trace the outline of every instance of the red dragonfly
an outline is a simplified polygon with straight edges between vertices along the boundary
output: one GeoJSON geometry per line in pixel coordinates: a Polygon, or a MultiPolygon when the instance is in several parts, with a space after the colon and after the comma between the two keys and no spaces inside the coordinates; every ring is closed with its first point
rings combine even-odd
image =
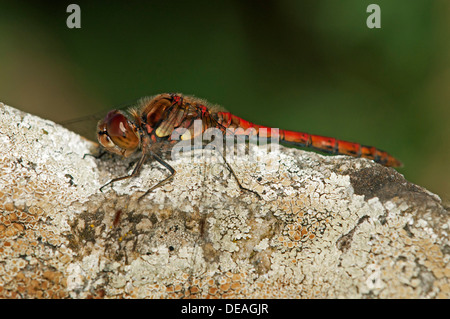
{"type": "MultiPolygon", "coordinates": [[[[110,111],[103,120],[98,123],[97,137],[101,145],[108,151],[127,157],[139,149],[143,150],[142,154],[133,171],[130,175],[116,178],[104,185],[100,190],[112,183],[132,177],[137,175],[149,155],[166,168],[170,172],[169,176],[148,190],[141,198],[156,188],[173,178],[177,171],[156,154],[164,146],[169,147],[180,140],[172,139],[172,133],[177,129],[185,129],[192,133],[194,132],[194,120],[200,120],[202,124],[202,133],[210,128],[217,128],[226,134],[229,129],[242,128],[241,133],[249,128],[253,128],[256,135],[263,137],[271,137],[272,128],[254,124],[230,113],[210,105],[204,100],[195,97],[179,94],[165,93],[140,100],[138,107],[129,111],[132,117],[127,117],[123,112],[116,110],[110,111]]],[[[327,137],[300,132],[284,130],[275,130],[281,142],[300,147],[310,148],[332,154],[350,155],[356,157],[364,157],[386,166],[395,167],[402,166],[401,162],[386,152],[373,147],[327,137]]],[[[190,134],[191,138],[195,138],[195,134],[190,134]]]]}

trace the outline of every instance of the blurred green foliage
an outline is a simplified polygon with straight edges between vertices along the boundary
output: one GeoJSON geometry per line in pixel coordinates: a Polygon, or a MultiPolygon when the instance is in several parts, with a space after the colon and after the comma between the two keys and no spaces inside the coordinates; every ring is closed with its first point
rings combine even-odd
{"type": "Polygon", "coordinates": [[[450,3],[445,0],[372,0],[242,1],[0,1],[0,101],[52,120],[61,121],[121,105],[143,96],[166,92],[178,92],[195,95],[221,105],[235,114],[255,123],[329,136],[376,146],[389,152],[402,160],[405,166],[399,170],[409,180],[423,186],[445,198],[450,198],[450,107],[450,44],[450,3]],[[81,8],[81,29],[70,29],[66,27],[67,5],[76,2],[81,8]],[[381,29],[370,29],[366,27],[367,5],[377,3],[381,9],[381,29]]]}

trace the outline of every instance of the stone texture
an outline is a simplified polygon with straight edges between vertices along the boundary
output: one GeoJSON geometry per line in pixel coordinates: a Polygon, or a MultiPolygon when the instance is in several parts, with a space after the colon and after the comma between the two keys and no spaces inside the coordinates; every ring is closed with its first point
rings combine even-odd
{"type": "Polygon", "coordinates": [[[0,103],[0,298],[324,298],[450,298],[450,252],[448,234],[450,225],[449,212],[437,195],[407,181],[401,174],[365,159],[356,159],[343,156],[322,156],[315,153],[281,147],[277,154],[253,147],[257,162],[244,156],[230,163],[243,186],[257,193],[241,190],[225,165],[216,159],[191,158],[189,154],[169,163],[178,171],[174,180],[138,201],[138,197],[168,174],[158,163],[147,162],[139,177],[118,183],[99,193],[99,188],[111,179],[130,171],[137,158],[125,159],[109,155],[98,158],[84,155],[97,153],[96,145],[49,121],[24,113],[0,103]]]}

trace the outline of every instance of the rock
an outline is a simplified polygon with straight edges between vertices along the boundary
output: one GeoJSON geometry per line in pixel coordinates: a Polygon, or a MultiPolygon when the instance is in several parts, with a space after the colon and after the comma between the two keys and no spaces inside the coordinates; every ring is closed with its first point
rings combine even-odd
{"type": "Polygon", "coordinates": [[[249,147],[254,157],[246,155],[229,162],[241,184],[250,190],[240,189],[229,169],[216,157],[198,158],[189,153],[169,162],[177,171],[175,179],[138,201],[139,196],[169,174],[159,163],[147,162],[138,177],[118,182],[100,192],[99,188],[113,178],[127,174],[138,158],[124,159],[109,154],[98,158],[87,155],[97,153],[95,144],[51,122],[0,104],[0,298],[7,298],[355,298],[450,298],[450,252],[448,236],[450,224],[449,213],[437,195],[409,182],[399,173],[368,160],[339,156],[322,156],[315,153],[281,147],[278,152],[268,152],[256,146],[249,147]]]}

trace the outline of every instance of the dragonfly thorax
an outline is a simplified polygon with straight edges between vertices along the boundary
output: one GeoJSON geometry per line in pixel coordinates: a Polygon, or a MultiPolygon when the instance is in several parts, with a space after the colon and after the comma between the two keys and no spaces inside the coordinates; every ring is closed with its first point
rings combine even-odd
{"type": "Polygon", "coordinates": [[[106,150],[126,157],[133,153],[140,146],[140,138],[135,125],[131,122],[130,122],[126,116],[117,110],[113,110],[108,113],[104,120],[100,121],[98,125],[97,137],[99,142],[106,150]]]}

